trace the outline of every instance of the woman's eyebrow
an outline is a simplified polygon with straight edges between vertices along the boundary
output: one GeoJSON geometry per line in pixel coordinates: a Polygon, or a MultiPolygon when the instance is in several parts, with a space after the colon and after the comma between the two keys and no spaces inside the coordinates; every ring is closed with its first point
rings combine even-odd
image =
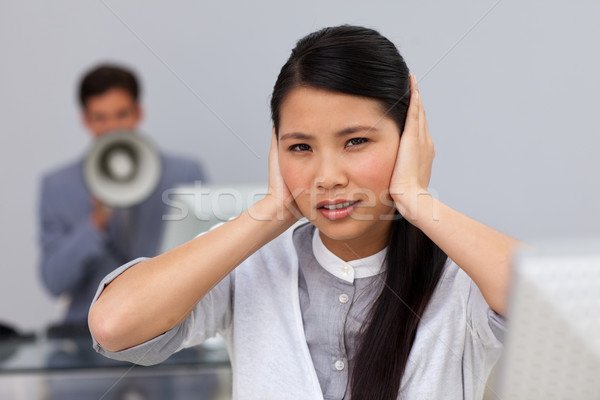
{"type": "MultiPolygon", "coordinates": [[[[335,136],[344,136],[352,134],[359,132],[379,132],[378,128],[372,126],[360,125],[349,127],[337,132],[335,136]]],[[[314,139],[314,136],[300,132],[293,132],[281,135],[279,139],[281,141],[288,139],[296,139],[305,140],[314,139]]]]}
{"type": "Polygon", "coordinates": [[[280,136],[279,140],[282,141],[288,139],[313,139],[314,137],[315,136],[299,132],[294,132],[290,133],[287,133],[281,136],[280,136]]]}
{"type": "Polygon", "coordinates": [[[375,126],[357,125],[358,126],[354,126],[346,128],[338,132],[337,132],[336,136],[343,136],[360,132],[366,131],[367,133],[370,132],[378,132],[379,130],[375,126]]]}

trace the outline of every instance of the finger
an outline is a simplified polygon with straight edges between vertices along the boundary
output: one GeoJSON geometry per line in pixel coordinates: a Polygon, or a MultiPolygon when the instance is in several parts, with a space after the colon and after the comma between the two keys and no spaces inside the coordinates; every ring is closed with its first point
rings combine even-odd
{"type": "Polygon", "coordinates": [[[277,151],[278,142],[276,134],[275,127],[273,127],[272,132],[271,142],[271,146],[270,150],[273,151],[277,151]]]}
{"type": "Polygon", "coordinates": [[[277,137],[275,132],[275,128],[273,128],[271,139],[270,149],[269,156],[269,163],[271,164],[271,168],[275,166],[275,165],[278,161],[278,142],[277,137]]]}
{"type": "Polygon", "coordinates": [[[426,142],[428,146],[429,151],[433,158],[435,158],[435,152],[434,143],[430,135],[429,131],[428,124],[425,114],[425,112],[423,112],[423,117],[424,125],[423,129],[424,139],[426,142]]]}
{"type": "MultiPolygon", "coordinates": [[[[427,121],[426,114],[422,101],[422,97],[419,93],[419,138],[426,141],[433,148],[433,142],[429,133],[428,125],[427,121]]],[[[416,77],[413,75],[415,81],[414,86],[416,91],[419,92],[418,87],[418,85],[416,81],[416,77]]]]}
{"type": "Polygon", "coordinates": [[[412,98],[412,97],[417,89],[416,88],[416,78],[414,74],[409,74],[409,105],[412,98]]]}
{"type": "Polygon", "coordinates": [[[425,111],[422,102],[422,96],[419,95],[419,138],[423,140],[427,140],[427,135],[428,137],[426,118],[425,111]]]}
{"type": "Polygon", "coordinates": [[[275,133],[275,129],[273,128],[271,139],[269,155],[268,162],[269,160],[269,187],[273,186],[275,183],[275,177],[274,170],[278,161],[277,146],[277,141],[275,133]]]}
{"type": "Polygon", "coordinates": [[[418,137],[419,132],[419,98],[418,91],[414,89],[414,86],[411,94],[407,116],[405,125],[403,135],[407,135],[411,136],[418,137]]]}
{"type": "Polygon", "coordinates": [[[280,194],[284,191],[284,184],[281,176],[279,164],[279,154],[278,141],[274,128],[271,140],[271,147],[269,165],[270,183],[277,193],[280,194]]]}
{"type": "Polygon", "coordinates": [[[426,119],[424,119],[424,131],[426,140],[432,144],[433,142],[429,132],[428,125],[428,123],[426,119]]]}
{"type": "Polygon", "coordinates": [[[417,109],[418,107],[418,131],[417,136],[418,134],[419,139],[425,139],[425,123],[426,125],[425,113],[422,102],[422,98],[418,87],[418,83],[415,75],[411,75],[411,86],[417,94],[418,98],[417,109]]]}
{"type": "Polygon", "coordinates": [[[420,137],[427,141],[428,142],[432,142],[432,140],[429,132],[428,125],[425,108],[424,107],[422,103],[422,96],[419,96],[420,104],[420,113],[419,117],[420,127],[419,126],[420,133],[420,137]]]}

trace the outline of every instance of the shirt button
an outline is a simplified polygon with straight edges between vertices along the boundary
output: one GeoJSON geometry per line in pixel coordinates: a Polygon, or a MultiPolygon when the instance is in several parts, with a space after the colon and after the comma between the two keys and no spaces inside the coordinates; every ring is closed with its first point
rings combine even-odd
{"type": "Polygon", "coordinates": [[[335,368],[339,371],[343,370],[345,366],[344,362],[341,360],[339,360],[335,362],[335,368]]]}
{"type": "Polygon", "coordinates": [[[339,299],[340,303],[345,304],[349,301],[349,298],[347,294],[341,294],[339,297],[339,299]]]}

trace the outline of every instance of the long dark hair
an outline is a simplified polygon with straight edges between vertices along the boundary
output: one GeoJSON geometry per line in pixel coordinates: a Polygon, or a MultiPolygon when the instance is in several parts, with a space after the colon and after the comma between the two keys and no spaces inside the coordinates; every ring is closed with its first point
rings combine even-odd
{"type": "MultiPolygon", "coordinates": [[[[376,400],[397,399],[401,382],[420,319],[440,278],[447,256],[424,233],[397,214],[392,224],[386,261],[385,286],[370,310],[360,333],[359,347],[353,360],[354,365],[351,381],[351,397],[355,400],[372,399],[376,400]]],[[[387,114],[398,125],[399,133],[403,131],[410,98],[408,68],[394,44],[374,30],[362,27],[345,25],[321,29],[299,40],[281,71],[275,84],[271,100],[272,118],[277,135],[280,121],[280,107],[286,95],[293,89],[300,86],[307,86],[371,98],[379,101],[387,114]]]]}

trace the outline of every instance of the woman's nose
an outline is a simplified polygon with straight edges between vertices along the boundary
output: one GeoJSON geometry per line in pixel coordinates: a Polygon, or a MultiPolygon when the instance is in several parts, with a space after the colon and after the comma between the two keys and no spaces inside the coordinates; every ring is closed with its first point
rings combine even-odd
{"type": "Polygon", "coordinates": [[[317,189],[328,190],[340,187],[345,187],[348,183],[347,169],[345,166],[344,160],[339,156],[327,156],[320,160],[318,169],[314,181],[314,185],[317,189]]]}

